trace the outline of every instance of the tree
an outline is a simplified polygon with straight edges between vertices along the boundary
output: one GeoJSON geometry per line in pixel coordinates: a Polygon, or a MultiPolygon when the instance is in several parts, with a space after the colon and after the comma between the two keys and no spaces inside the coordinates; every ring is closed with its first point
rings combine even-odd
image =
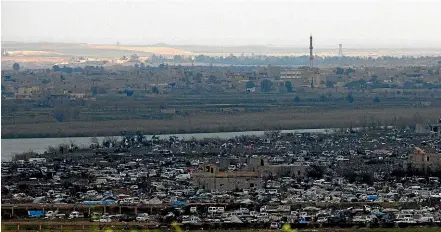
{"type": "Polygon", "coordinates": [[[329,81],[329,79],[326,84],[327,86],[327,88],[334,88],[335,83],[333,81],[329,81]]]}
{"type": "Polygon", "coordinates": [[[253,81],[249,81],[247,82],[246,83],[246,89],[253,88],[255,87],[255,83],[253,81]]]}
{"type": "Polygon", "coordinates": [[[312,165],[308,167],[306,175],[309,177],[316,179],[319,179],[323,177],[325,173],[325,168],[322,166],[316,165],[312,165]]]}
{"type": "Polygon", "coordinates": [[[286,81],[285,84],[285,86],[288,92],[293,92],[293,87],[291,82],[290,81],[286,81]]]}
{"type": "Polygon", "coordinates": [[[91,86],[91,91],[93,96],[97,95],[98,94],[106,94],[107,92],[107,91],[104,87],[94,86],[92,88],[91,86]]]}
{"type": "Polygon", "coordinates": [[[56,72],[60,71],[61,69],[58,65],[54,65],[52,68],[53,71],[56,72]]]}
{"type": "Polygon", "coordinates": [[[155,85],[152,89],[152,92],[155,94],[159,94],[159,90],[155,85]]]}
{"type": "Polygon", "coordinates": [[[216,76],[212,75],[211,74],[208,78],[208,82],[207,80],[208,83],[214,84],[218,81],[217,80],[216,76]]]}
{"type": "Polygon", "coordinates": [[[336,74],[340,75],[344,74],[344,69],[343,68],[337,67],[336,70],[336,74]]]}
{"type": "Polygon", "coordinates": [[[130,96],[128,97],[133,96],[134,92],[134,90],[130,89],[126,89],[122,92],[126,94],[126,96],[130,96]]]}
{"type": "Polygon", "coordinates": [[[54,109],[53,113],[53,117],[59,122],[64,122],[66,118],[67,110],[65,107],[60,106],[56,106],[54,109]]]}
{"type": "Polygon", "coordinates": [[[195,80],[196,78],[197,83],[202,83],[202,79],[203,77],[202,73],[198,73],[200,72],[196,73],[195,80]]]}
{"type": "Polygon", "coordinates": [[[96,145],[98,145],[99,147],[99,142],[97,138],[98,137],[92,137],[91,140],[91,144],[96,145]]]}
{"type": "Polygon", "coordinates": [[[142,142],[146,139],[145,138],[144,134],[140,131],[138,130],[136,133],[136,138],[138,143],[144,143],[142,142]]]}
{"type": "Polygon", "coordinates": [[[20,67],[19,63],[14,63],[12,67],[14,69],[12,70],[19,71],[20,67]]]}
{"type": "Polygon", "coordinates": [[[262,81],[261,82],[261,91],[264,92],[270,92],[273,86],[273,84],[270,80],[266,79],[262,81]]]}
{"type": "Polygon", "coordinates": [[[377,96],[376,96],[373,101],[375,103],[379,103],[380,101],[379,97],[377,96]]]}
{"type": "Polygon", "coordinates": [[[348,102],[352,103],[352,101],[353,103],[355,99],[354,98],[351,93],[349,93],[346,98],[348,102]]]}

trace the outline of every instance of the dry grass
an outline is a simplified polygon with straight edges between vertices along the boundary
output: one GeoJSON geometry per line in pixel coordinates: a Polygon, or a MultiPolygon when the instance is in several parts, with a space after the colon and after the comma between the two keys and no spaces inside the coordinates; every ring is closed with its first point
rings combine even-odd
{"type": "Polygon", "coordinates": [[[372,124],[389,125],[395,125],[400,126],[420,122],[437,120],[440,116],[441,112],[441,108],[388,108],[384,109],[355,109],[333,110],[307,110],[303,109],[249,113],[237,113],[233,114],[221,113],[208,113],[194,114],[189,117],[185,117],[177,116],[171,120],[123,120],[101,121],[70,122],[56,123],[23,124],[9,125],[2,125],[2,137],[57,136],[96,136],[115,135],[124,130],[129,131],[135,131],[140,130],[146,133],[180,133],[236,131],[282,129],[320,128],[341,127],[371,126],[372,124]]]}

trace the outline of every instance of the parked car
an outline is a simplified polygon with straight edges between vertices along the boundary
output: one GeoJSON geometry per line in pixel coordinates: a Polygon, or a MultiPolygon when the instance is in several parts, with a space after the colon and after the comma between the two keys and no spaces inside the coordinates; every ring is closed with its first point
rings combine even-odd
{"type": "Polygon", "coordinates": [[[112,221],[110,217],[111,216],[105,215],[103,215],[99,220],[100,223],[108,223],[112,221]]]}
{"type": "Polygon", "coordinates": [[[121,222],[127,222],[136,221],[137,217],[136,215],[125,215],[119,218],[120,223],[121,222]]]}
{"type": "Polygon", "coordinates": [[[75,211],[71,212],[71,214],[69,215],[69,219],[79,218],[83,218],[84,216],[83,214],[79,214],[81,213],[77,211],[75,211]]]}
{"type": "Polygon", "coordinates": [[[148,220],[149,218],[148,214],[144,213],[140,213],[142,214],[138,214],[137,218],[136,216],[136,221],[144,222],[148,220]]]}
{"type": "Polygon", "coordinates": [[[272,222],[270,225],[270,229],[279,229],[280,227],[280,223],[278,222],[272,222]]]}

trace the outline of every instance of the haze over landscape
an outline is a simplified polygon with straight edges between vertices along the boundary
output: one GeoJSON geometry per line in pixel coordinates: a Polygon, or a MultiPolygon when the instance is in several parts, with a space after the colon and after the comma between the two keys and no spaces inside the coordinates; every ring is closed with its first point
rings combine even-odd
{"type": "Polygon", "coordinates": [[[251,1],[233,1],[229,0],[215,1],[178,1],[89,1],[30,1],[26,2],[2,1],[2,41],[35,42],[60,42],[102,44],[116,44],[118,40],[123,45],[144,45],[162,43],[174,45],[202,45],[217,46],[262,45],[298,47],[305,47],[305,40],[311,32],[315,38],[315,47],[326,48],[335,48],[341,43],[348,48],[418,48],[439,47],[441,40],[441,23],[439,23],[439,12],[441,1],[376,1],[372,0],[362,1],[251,1]]]}

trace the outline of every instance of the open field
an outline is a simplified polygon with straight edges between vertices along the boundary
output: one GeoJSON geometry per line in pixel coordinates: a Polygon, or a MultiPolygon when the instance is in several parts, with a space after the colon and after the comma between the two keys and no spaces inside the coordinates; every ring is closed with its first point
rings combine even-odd
{"type": "Polygon", "coordinates": [[[135,131],[139,130],[151,134],[177,133],[212,132],[240,131],[255,130],[288,129],[317,128],[327,128],[369,126],[373,124],[390,125],[409,125],[420,120],[427,121],[434,121],[440,118],[441,107],[423,108],[395,107],[397,108],[357,109],[335,109],[331,110],[315,109],[274,110],[261,112],[236,112],[228,113],[214,112],[196,113],[190,116],[174,116],[170,119],[156,120],[129,119],[125,120],[91,121],[56,122],[32,124],[12,124],[8,125],[2,124],[2,138],[21,137],[56,137],[79,136],[95,136],[118,135],[122,130],[135,131]]]}

